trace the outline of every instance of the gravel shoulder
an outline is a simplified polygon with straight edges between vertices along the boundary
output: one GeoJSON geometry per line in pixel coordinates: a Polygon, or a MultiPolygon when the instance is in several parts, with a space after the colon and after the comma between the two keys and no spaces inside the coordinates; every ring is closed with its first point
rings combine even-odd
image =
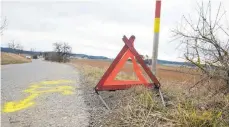
{"type": "MultiPolygon", "coordinates": [[[[112,126],[110,125],[106,125],[105,120],[106,122],[113,119],[112,112],[119,108],[121,104],[124,99],[120,99],[126,97],[124,96],[128,96],[128,90],[110,91],[100,91],[99,93],[104,100],[111,109],[112,110],[108,110],[99,98],[97,94],[95,92],[94,88],[99,80],[100,78],[94,75],[88,74],[87,70],[83,66],[77,65],[75,63],[76,68],[78,68],[80,73],[79,78],[80,76],[80,81],[82,85],[81,84],[81,88],[83,91],[83,97],[85,101],[85,103],[89,108],[90,117],[89,126],[95,127],[108,126],[112,126]]],[[[90,69],[89,73],[94,71],[90,69]]],[[[101,75],[103,73],[102,71],[101,75]]]]}

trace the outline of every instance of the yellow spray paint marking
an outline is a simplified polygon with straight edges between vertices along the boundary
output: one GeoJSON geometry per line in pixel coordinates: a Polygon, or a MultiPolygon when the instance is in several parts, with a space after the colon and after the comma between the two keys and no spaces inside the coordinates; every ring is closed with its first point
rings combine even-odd
{"type": "Polygon", "coordinates": [[[64,84],[68,84],[73,82],[69,80],[56,80],[54,81],[44,81],[37,83],[31,85],[28,89],[24,90],[25,93],[30,93],[30,95],[24,99],[19,101],[14,101],[5,103],[4,107],[3,108],[3,112],[13,112],[28,108],[29,107],[33,106],[35,104],[34,100],[39,96],[46,93],[51,93],[58,92],[62,94],[63,95],[69,95],[74,94],[74,89],[72,86],[62,85],[64,84]]]}
{"type": "Polygon", "coordinates": [[[56,80],[52,81],[46,81],[40,82],[40,84],[47,85],[52,85],[64,83],[72,83],[72,81],[70,80],[56,80]]]}

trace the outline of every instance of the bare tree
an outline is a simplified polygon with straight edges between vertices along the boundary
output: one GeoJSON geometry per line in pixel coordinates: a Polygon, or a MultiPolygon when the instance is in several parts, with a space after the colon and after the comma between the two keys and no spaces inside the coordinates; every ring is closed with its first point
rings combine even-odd
{"type": "Polygon", "coordinates": [[[8,47],[14,50],[12,51],[15,52],[17,44],[16,46],[16,44],[14,40],[12,40],[12,41],[8,43],[8,47]]]}
{"type": "Polygon", "coordinates": [[[71,46],[67,43],[63,43],[62,49],[63,55],[63,62],[66,62],[66,59],[67,61],[70,56],[71,50],[72,50],[71,46]]]}
{"type": "Polygon", "coordinates": [[[21,44],[17,43],[16,44],[14,40],[12,40],[12,41],[8,43],[8,47],[12,49],[14,53],[22,53],[23,51],[23,46],[21,44]]]}
{"type": "Polygon", "coordinates": [[[62,42],[57,42],[53,44],[54,48],[54,53],[49,53],[49,56],[47,53],[46,58],[46,60],[48,60],[60,62],[67,62],[69,59],[71,52],[72,48],[71,47],[68,43],[62,42]]]}
{"type": "MultiPolygon", "coordinates": [[[[57,42],[53,44],[54,48],[54,52],[56,52],[56,56],[55,56],[58,62],[62,62],[63,61],[62,54],[62,45],[64,44],[60,43],[57,42]]],[[[53,57],[54,57],[54,56],[53,55],[53,57]]]]}
{"type": "Polygon", "coordinates": [[[16,43],[16,48],[19,54],[23,52],[23,46],[22,45],[18,43],[17,45],[16,43]]]}
{"type": "Polygon", "coordinates": [[[211,78],[221,79],[225,81],[229,85],[229,53],[228,55],[229,49],[229,27],[222,23],[223,18],[226,18],[225,11],[222,10],[221,3],[218,7],[216,15],[212,17],[212,10],[211,1],[204,5],[204,3],[198,4],[197,12],[198,16],[196,20],[190,16],[183,16],[183,20],[184,22],[180,24],[177,28],[173,29],[172,31],[176,40],[181,40],[181,46],[184,50],[184,58],[193,64],[198,68],[206,75],[211,78]]]}

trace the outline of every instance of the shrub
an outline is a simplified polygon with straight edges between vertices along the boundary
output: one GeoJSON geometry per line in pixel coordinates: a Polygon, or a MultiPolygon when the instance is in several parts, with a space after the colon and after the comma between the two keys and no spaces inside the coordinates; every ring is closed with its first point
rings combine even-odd
{"type": "Polygon", "coordinates": [[[33,55],[33,59],[38,59],[38,56],[37,55],[33,55]]]}

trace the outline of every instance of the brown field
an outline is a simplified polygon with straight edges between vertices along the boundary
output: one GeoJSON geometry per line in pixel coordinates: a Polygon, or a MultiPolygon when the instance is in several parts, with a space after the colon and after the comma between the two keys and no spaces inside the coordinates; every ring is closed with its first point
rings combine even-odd
{"type": "Polygon", "coordinates": [[[21,55],[13,54],[14,53],[9,53],[1,52],[1,64],[3,65],[7,64],[11,64],[26,63],[31,62],[31,60],[30,59],[26,59],[25,56],[21,55]]]}
{"type": "MultiPolygon", "coordinates": [[[[175,67],[159,65],[158,64],[157,69],[158,74],[157,76],[160,81],[182,81],[195,82],[199,77],[198,73],[193,69],[181,67],[175,67]]],[[[98,60],[80,59],[72,59],[71,62],[75,64],[82,65],[89,65],[95,67],[104,68],[102,69],[107,69],[111,63],[111,61],[102,60],[98,60]]],[[[133,75],[133,68],[131,63],[126,63],[124,67],[123,66],[122,71],[128,74],[129,75],[133,75]]]]}

